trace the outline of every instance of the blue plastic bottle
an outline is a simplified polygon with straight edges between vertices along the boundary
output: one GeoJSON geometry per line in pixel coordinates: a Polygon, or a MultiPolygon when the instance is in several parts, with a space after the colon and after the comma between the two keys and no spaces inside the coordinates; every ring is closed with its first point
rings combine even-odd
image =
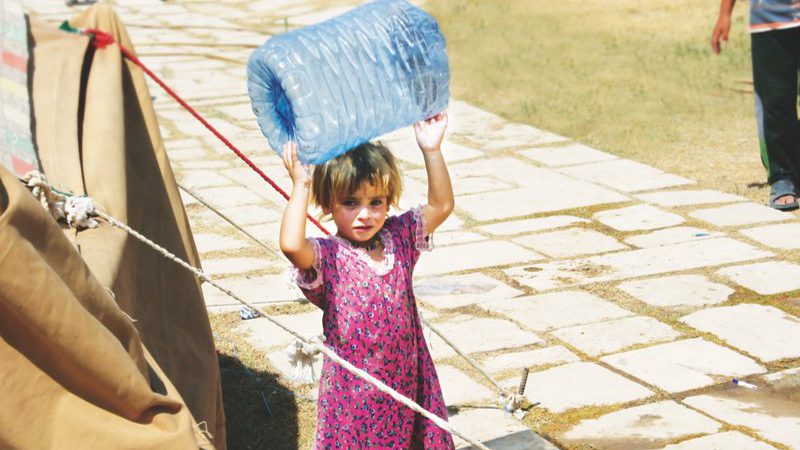
{"type": "Polygon", "coordinates": [[[283,144],[294,139],[298,144],[300,160],[305,163],[320,164],[368,140],[435,115],[446,108],[449,98],[449,68],[444,38],[435,19],[420,9],[403,0],[377,0],[322,23],[274,36],[251,54],[248,64],[248,91],[259,126],[274,150],[280,154],[283,144]]]}

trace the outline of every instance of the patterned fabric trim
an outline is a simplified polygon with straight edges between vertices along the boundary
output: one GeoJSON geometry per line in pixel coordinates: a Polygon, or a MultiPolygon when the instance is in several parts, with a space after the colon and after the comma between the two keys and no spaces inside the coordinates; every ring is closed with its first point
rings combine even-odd
{"type": "Polygon", "coordinates": [[[322,285],[321,266],[321,253],[320,244],[317,239],[308,239],[307,241],[311,244],[314,250],[315,258],[311,270],[301,270],[292,264],[290,264],[290,274],[300,288],[307,290],[314,290],[322,285]]]}
{"type": "Polygon", "coordinates": [[[434,247],[432,234],[425,236],[424,233],[426,224],[424,215],[422,212],[422,205],[412,208],[412,209],[416,226],[413,234],[414,236],[414,246],[417,251],[431,251],[434,247]]]}
{"type": "Polygon", "coordinates": [[[336,236],[331,237],[343,247],[356,254],[359,259],[366,264],[377,274],[381,276],[388,274],[393,269],[395,262],[395,250],[393,241],[389,231],[384,228],[379,231],[379,237],[383,245],[383,258],[379,263],[370,257],[366,249],[359,247],[353,246],[350,242],[343,238],[336,236]]]}

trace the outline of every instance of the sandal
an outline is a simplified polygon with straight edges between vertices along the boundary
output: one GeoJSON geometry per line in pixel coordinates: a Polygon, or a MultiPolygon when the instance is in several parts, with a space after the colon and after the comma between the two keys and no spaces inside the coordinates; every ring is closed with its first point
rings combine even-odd
{"type": "Polygon", "coordinates": [[[796,189],[794,183],[790,180],[786,179],[782,179],[775,182],[771,185],[771,190],[769,200],[769,206],[774,209],[781,211],[789,211],[797,209],[799,207],[797,199],[796,189]],[[777,203],[777,199],[791,195],[796,199],[793,202],[785,204],[777,203]]]}

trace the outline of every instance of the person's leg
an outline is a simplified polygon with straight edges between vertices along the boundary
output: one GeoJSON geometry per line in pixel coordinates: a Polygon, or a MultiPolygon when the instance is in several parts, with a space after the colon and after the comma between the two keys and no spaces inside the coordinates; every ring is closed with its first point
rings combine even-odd
{"type": "MultiPolygon", "coordinates": [[[[756,98],[756,111],[762,162],[767,170],[768,182],[772,185],[781,180],[788,180],[797,184],[800,173],[800,130],[797,111],[798,81],[798,51],[800,39],[800,29],[789,29],[752,34],[752,49],[753,75],[756,98]]],[[[775,201],[780,204],[789,204],[795,202],[795,195],[787,195],[775,201]]]]}

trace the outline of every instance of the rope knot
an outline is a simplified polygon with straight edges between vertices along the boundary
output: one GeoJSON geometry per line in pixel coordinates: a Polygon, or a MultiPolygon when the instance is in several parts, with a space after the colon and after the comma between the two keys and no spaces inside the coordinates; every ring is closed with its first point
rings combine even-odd
{"type": "Polygon", "coordinates": [[[300,383],[307,384],[315,382],[315,377],[313,365],[316,360],[316,355],[321,351],[313,344],[320,344],[325,337],[317,336],[310,339],[308,343],[295,339],[286,349],[289,359],[290,364],[293,368],[293,372],[291,376],[292,380],[300,383]]]}
{"type": "Polygon", "coordinates": [[[35,170],[25,174],[23,181],[30,190],[32,194],[41,204],[44,209],[50,212],[53,217],[57,220],[64,218],[63,208],[65,197],[54,192],[48,183],[44,174],[35,170]]]}
{"type": "Polygon", "coordinates": [[[75,196],[71,197],[67,197],[63,207],[64,207],[65,216],[67,223],[70,227],[75,227],[80,229],[85,228],[96,228],[99,224],[96,220],[92,218],[95,212],[95,207],[92,199],[84,196],[75,196]]]}
{"type": "Polygon", "coordinates": [[[99,223],[91,217],[96,213],[94,204],[90,197],[82,196],[75,196],[59,192],[49,185],[44,174],[35,170],[27,173],[22,179],[31,192],[39,201],[45,210],[49,211],[53,218],[57,220],[65,219],[69,227],[81,229],[98,227],[99,223]]]}
{"type": "Polygon", "coordinates": [[[93,45],[98,49],[102,49],[114,43],[115,41],[114,37],[110,34],[98,29],[86,29],[82,32],[91,36],[93,45]]]}

